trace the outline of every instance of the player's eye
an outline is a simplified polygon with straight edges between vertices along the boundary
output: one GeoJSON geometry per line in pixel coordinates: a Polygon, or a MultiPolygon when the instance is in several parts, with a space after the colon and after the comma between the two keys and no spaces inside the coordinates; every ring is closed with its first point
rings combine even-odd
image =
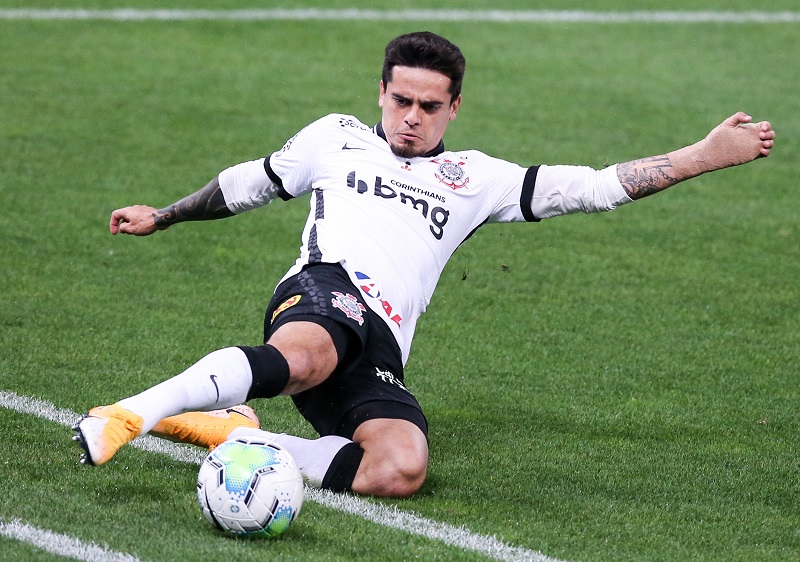
{"type": "Polygon", "coordinates": [[[439,110],[442,106],[442,104],[438,103],[422,103],[421,106],[422,110],[426,112],[427,113],[433,113],[439,110]]]}

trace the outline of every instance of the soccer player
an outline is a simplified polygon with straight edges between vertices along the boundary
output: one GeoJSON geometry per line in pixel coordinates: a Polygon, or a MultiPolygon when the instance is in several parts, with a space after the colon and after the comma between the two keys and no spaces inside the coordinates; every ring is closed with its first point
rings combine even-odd
{"type": "Polygon", "coordinates": [[[271,203],[310,194],[310,212],[303,232],[301,255],[280,281],[266,310],[263,345],[231,347],[214,351],[178,375],[113,405],[94,408],[75,425],[75,438],[84,450],[82,461],[96,466],[109,460],[121,446],[144,432],[212,448],[227,439],[252,434],[265,435],[290,450],[308,483],[328,489],[381,496],[407,497],[419,489],[426,476],[428,460],[427,422],[418,402],[405,386],[403,371],[418,317],[424,312],[448,258],[477,229],[487,222],[536,221],[575,212],[608,211],[704,173],[769,156],[776,135],[767,121],[755,123],[742,111],[726,119],[699,142],[678,150],[597,170],[579,166],[536,165],[524,167],[474,151],[448,152],[442,140],[448,124],[458,116],[465,61],[458,47],[436,34],[422,32],[399,36],[387,45],[379,91],[380,123],[369,127],[350,115],[331,114],[308,125],[269,156],[229,167],[197,192],[163,209],[138,205],[112,211],[110,233],[146,236],[180,222],[227,218],[271,203]],[[299,410],[321,436],[317,440],[263,432],[253,411],[240,402],[289,394],[299,410]]]}

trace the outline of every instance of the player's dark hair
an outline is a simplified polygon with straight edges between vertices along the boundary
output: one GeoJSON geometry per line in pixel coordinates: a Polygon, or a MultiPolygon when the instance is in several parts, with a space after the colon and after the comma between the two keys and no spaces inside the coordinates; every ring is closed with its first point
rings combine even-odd
{"type": "Polygon", "coordinates": [[[397,37],[388,44],[385,51],[385,57],[382,72],[382,80],[385,87],[391,80],[393,66],[403,66],[413,68],[421,68],[439,72],[451,79],[449,91],[452,103],[460,95],[466,63],[465,58],[458,47],[443,37],[430,32],[415,32],[397,37]]]}

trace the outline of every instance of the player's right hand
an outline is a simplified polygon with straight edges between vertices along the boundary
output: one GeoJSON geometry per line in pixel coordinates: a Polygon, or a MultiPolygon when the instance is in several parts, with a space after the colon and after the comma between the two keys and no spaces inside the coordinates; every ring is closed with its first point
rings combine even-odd
{"type": "Polygon", "coordinates": [[[141,205],[136,205],[115,210],[111,213],[110,224],[110,231],[113,236],[120,233],[138,236],[146,236],[152,234],[159,229],[155,223],[154,217],[157,210],[152,207],[141,205]]]}

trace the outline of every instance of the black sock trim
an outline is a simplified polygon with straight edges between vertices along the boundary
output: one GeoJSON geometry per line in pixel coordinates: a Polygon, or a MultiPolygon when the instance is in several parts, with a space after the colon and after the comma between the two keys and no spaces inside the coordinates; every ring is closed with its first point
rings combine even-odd
{"type": "Polygon", "coordinates": [[[290,373],[288,362],[278,350],[269,344],[258,346],[239,346],[249,361],[252,373],[252,384],[247,396],[248,401],[254,398],[271,398],[280,394],[284,389],[289,381],[290,373]]]}
{"type": "Polygon", "coordinates": [[[352,490],[352,485],[364,454],[364,450],[357,443],[353,442],[346,445],[340,449],[334,457],[321,483],[321,488],[330,490],[334,492],[348,492],[352,490]]]}

